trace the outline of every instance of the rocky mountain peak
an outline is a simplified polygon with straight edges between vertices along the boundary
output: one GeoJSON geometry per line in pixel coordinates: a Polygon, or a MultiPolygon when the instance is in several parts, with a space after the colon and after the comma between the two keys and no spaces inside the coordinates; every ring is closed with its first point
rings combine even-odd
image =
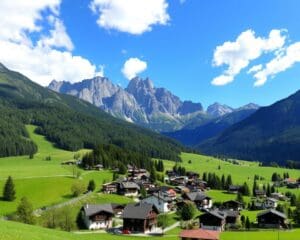
{"type": "Polygon", "coordinates": [[[215,103],[209,106],[208,105],[207,112],[208,114],[213,117],[219,117],[232,112],[235,110],[233,108],[227,105],[218,103],[219,102],[215,102],[215,103]]]}

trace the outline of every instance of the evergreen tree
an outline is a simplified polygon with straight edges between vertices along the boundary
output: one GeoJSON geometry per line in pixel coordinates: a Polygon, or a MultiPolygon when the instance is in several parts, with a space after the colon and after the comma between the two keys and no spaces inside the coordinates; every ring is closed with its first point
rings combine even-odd
{"type": "Polygon", "coordinates": [[[270,197],[271,195],[271,188],[269,183],[267,186],[266,193],[267,197],[270,197]]]}
{"type": "Polygon", "coordinates": [[[9,176],[5,184],[3,191],[3,199],[6,201],[11,201],[15,200],[16,196],[15,198],[16,191],[15,193],[15,188],[12,177],[10,176],[9,176]]]}
{"type": "Polygon", "coordinates": [[[118,166],[119,169],[118,173],[123,175],[127,173],[127,171],[126,167],[124,163],[120,162],[118,166]]]}
{"type": "Polygon", "coordinates": [[[228,189],[231,184],[232,186],[232,178],[230,174],[227,176],[226,183],[226,189],[228,189]]]}
{"type": "Polygon", "coordinates": [[[222,189],[226,189],[225,183],[226,184],[224,173],[221,178],[221,181],[222,189]]]}
{"type": "Polygon", "coordinates": [[[246,220],[245,224],[245,228],[248,230],[250,230],[251,225],[250,222],[249,217],[247,217],[246,220]]]}
{"type": "Polygon", "coordinates": [[[93,192],[95,190],[96,186],[95,181],[94,180],[90,180],[88,184],[88,186],[87,190],[93,192]]]}
{"type": "Polygon", "coordinates": [[[245,181],[242,187],[242,194],[245,196],[250,196],[250,190],[248,185],[245,181]]]}
{"type": "Polygon", "coordinates": [[[16,213],[19,221],[28,224],[34,224],[33,208],[31,203],[30,203],[26,197],[23,197],[17,209],[17,211],[16,213]]]}
{"type": "Polygon", "coordinates": [[[256,196],[256,192],[255,192],[257,189],[257,183],[255,179],[253,185],[252,193],[254,197],[256,196]]]}
{"type": "Polygon", "coordinates": [[[238,192],[237,194],[236,201],[237,201],[243,204],[244,202],[244,201],[242,193],[238,192]]]}
{"type": "Polygon", "coordinates": [[[203,174],[202,180],[206,182],[207,182],[207,173],[205,171],[203,174]]]}
{"type": "Polygon", "coordinates": [[[295,194],[292,194],[290,198],[290,205],[292,206],[296,206],[297,200],[297,199],[295,194]]]}
{"type": "Polygon", "coordinates": [[[155,168],[153,164],[150,170],[150,178],[152,182],[156,182],[157,178],[155,168]]]}
{"type": "Polygon", "coordinates": [[[194,215],[195,215],[196,211],[195,207],[193,203],[186,203],[186,205],[185,203],[180,211],[179,209],[179,214],[180,218],[184,221],[188,221],[192,219],[193,219],[194,215]]]}

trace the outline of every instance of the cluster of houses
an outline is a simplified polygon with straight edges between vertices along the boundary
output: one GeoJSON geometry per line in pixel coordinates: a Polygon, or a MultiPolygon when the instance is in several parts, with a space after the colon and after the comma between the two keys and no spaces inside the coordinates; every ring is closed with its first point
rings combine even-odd
{"type": "MultiPolygon", "coordinates": [[[[218,239],[218,234],[214,234],[215,231],[219,232],[235,226],[240,220],[240,211],[243,207],[243,204],[234,200],[224,202],[218,208],[214,208],[212,199],[206,193],[208,188],[207,183],[199,179],[199,174],[192,172],[187,172],[185,176],[178,176],[174,171],[167,171],[167,177],[165,180],[168,186],[158,186],[152,183],[149,177],[149,173],[144,169],[128,166],[128,175],[126,178],[117,180],[103,185],[103,192],[109,194],[118,194],[134,198],[136,202],[125,205],[115,204],[104,204],[96,205],[86,204],[82,209],[85,223],[88,229],[105,229],[112,228],[114,218],[121,218],[123,221],[122,229],[123,233],[151,233],[157,231],[157,218],[159,214],[175,211],[187,203],[193,203],[202,213],[199,217],[199,222],[200,230],[189,230],[194,231],[194,235],[207,235],[211,234],[218,239]],[[147,193],[142,199],[140,195],[142,187],[147,193]]],[[[261,209],[266,209],[266,211],[260,212],[257,216],[258,226],[263,227],[278,227],[285,228],[287,217],[282,213],[275,210],[277,203],[283,196],[275,192],[270,198],[260,198],[262,201],[261,209]]],[[[192,233],[187,230],[180,234],[182,239],[194,239],[188,236],[192,233]]],[[[228,191],[237,191],[235,186],[231,186],[228,191]]]]}

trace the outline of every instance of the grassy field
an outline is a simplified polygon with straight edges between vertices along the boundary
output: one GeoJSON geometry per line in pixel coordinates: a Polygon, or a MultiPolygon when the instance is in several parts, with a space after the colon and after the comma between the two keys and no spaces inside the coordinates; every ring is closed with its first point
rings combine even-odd
{"type": "MultiPolygon", "coordinates": [[[[0,216],[9,214],[14,212],[21,198],[25,195],[32,203],[34,208],[38,208],[51,205],[71,199],[71,193],[70,189],[72,185],[77,179],[74,179],[73,174],[74,166],[64,166],[60,163],[67,160],[73,159],[75,152],[72,152],[59,149],[54,146],[42,136],[34,133],[35,126],[29,125],[26,127],[32,140],[37,144],[38,150],[33,159],[29,159],[27,156],[0,158],[0,189],[2,190],[6,179],[8,175],[12,176],[14,180],[16,191],[16,200],[12,202],[8,202],[0,200],[0,216]],[[51,156],[51,161],[45,161],[46,156],[51,156]]],[[[100,189],[100,185],[105,181],[110,181],[112,178],[112,173],[109,171],[82,171],[80,180],[87,184],[90,179],[94,179],[97,185],[97,189],[100,189]]],[[[81,154],[89,150],[85,150],[77,152],[81,154]]]]}
{"type": "MultiPolygon", "coordinates": [[[[202,177],[203,172],[213,172],[217,174],[221,177],[224,173],[226,177],[226,175],[231,174],[232,178],[234,184],[242,184],[247,181],[251,191],[253,185],[254,175],[258,175],[266,180],[258,181],[259,184],[266,184],[271,182],[271,177],[274,172],[278,173],[282,176],[284,172],[288,172],[290,177],[295,178],[300,178],[300,170],[298,170],[270,167],[260,167],[257,162],[239,161],[239,165],[217,159],[212,157],[188,153],[182,153],[181,155],[182,161],[181,165],[185,167],[189,171],[194,171],[200,173],[202,177]],[[191,161],[191,163],[188,162],[191,161]]],[[[174,162],[165,160],[164,163],[166,169],[170,169],[174,166],[174,162]]],[[[292,190],[299,194],[300,190],[292,190]]],[[[279,190],[286,190],[286,187],[279,190]]]]}
{"type": "Polygon", "coordinates": [[[74,152],[62,150],[57,148],[50,142],[46,140],[44,136],[33,133],[36,127],[31,125],[27,125],[26,128],[28,132],[31,139],[37,144],[38,148],[38,152],[34,155],[34,159],[29,159],[29,156],[8,157],[4,158],[0,158],[0,180],[6,179],[10,175],[15,179],[19,178],[23,179],[26,178],[43,177],[47,176],[72,175],[72,167],[66,166],[62,166],[61,162],[72,159],[76,153],[82,154],[89,150],[82,150],[78,152],[74,152]],[[50,156],[52,161],[46,161],[46,157],[50,156]]]}
{"type": "MultiPolygon", "coordinates": [[[[119,236],[102,233],[82,234],[77,234],[54,230],[43,228],[36,226],[27,225],[14,222],[0,220],[0,240],[66,240],[94,240],[99,239],[103,240],[142,239],[150,239],[173,240],[179,240],[178,235],[181,229],[177,228],[172,230],[162,237],[143,237],[123,236],[119,236]]],[[[251,240],[255,239],[272,240],[278,239],[283,240],[299,240],[300,232],[299,228],[298,230],[285,231],[270,231],[248,232],[225,232],[221,234],[221,240],[251,240]]]]}

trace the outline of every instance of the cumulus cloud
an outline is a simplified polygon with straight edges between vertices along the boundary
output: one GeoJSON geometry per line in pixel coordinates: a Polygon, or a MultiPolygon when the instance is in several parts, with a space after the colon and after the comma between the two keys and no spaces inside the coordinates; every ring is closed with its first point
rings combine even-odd
{"type": "Polygon", "coordinates": [[[284,53],[280,55],[279,55],[266,64],[264,68],[262,69],[258,69],[254,75],[254,77],[256,80],[254,84],[256,86],[261,86],[265,84],[269,77],[273,77],[277,74],[286,70],[291,67],[296,63],[300,62],[300,42],[295,42],[297,43],[292,44],[285,48],[284,53]]]}
{"type": "Polygon", "coordinates": [[[93,0],[90,5],[90,7],[94,13],[99,15],[97,22],[98,25],[106,29],[112,29],[133,34],[138,35],[151,30],[153,25],[165,25],[169,22],[170,17],[167,12],[168,4],[166,0],[128,0],[124,1],[116,0],[93,0]]]}
{"type": "Polygon", "coordinates": [[[259,58],[262,54],[266,53],[279,51],[285,44],[286,36],[284,35],[284,31],[275,29],[270,31],[268,38],[256,37],[255,32],[251,30],[246,31],[241,33],[234,42],[226,42],[219,46],[217,46],[214,52],[213,65],[218,67],[220,66],[227,65],[228,67],[221,75],[213,79],[212,82],[213,85],[225,85],[233,81],[236,75],[240,73],[241,70],[247,67],[252,60],[259,58]]]}
{"type": "Polygon", "coordinates": [[[93,77],[97,74],[103,74],[103,69],[99,71],[90,61],[80,56],[75,56],[71,53],[74,47],[63,23],[59,18],[59,12],[60,0],[49,0],[29,1],[15,0],[17,1],[5,0],[0,0],[0,61],[9,68],[23,73],[34,81],[42,85],[47,85],[51,80],[55,79],[59,81],[63,80],[73,82],[79,81],[85,78],[93,77]],[[44,21],[48,21],[50,29],[45,29],[41,23],[44,21]],[[34,32],[37,39],[34,43],[31,36],[34,32]]]}
{"type": "Polygon", "coordinates": [[[135,77],[140,73],[146,70],[147,68],[147,64],[146,62],[141,60],[137,58],[129,58],[124,64],[123,69],[122,67],[122,72],[125,77],[129,80],[130,80],[135,77]]]}

